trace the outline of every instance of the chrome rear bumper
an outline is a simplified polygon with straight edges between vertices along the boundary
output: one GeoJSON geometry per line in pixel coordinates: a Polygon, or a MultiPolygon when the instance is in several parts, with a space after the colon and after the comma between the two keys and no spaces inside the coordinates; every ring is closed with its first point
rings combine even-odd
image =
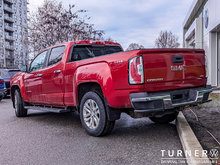
{"type": "Polygon", "coordinates": [[[182,106],[195,104],[202,103],[210,101],[212,101],[208,99],[209,94],[213,91],[212,90],[211,86],[207,86],[206,88],[201,88],[203,87],[197,88],[183,89],[179,90],[175,90],[167,92],[147,93],[134,93],[130,94],[130,100],[134,109],[135,109],[135,112],[149,112],[162,111],[168,109],[172,109],[178,107],[182,107],[182,106]]]}

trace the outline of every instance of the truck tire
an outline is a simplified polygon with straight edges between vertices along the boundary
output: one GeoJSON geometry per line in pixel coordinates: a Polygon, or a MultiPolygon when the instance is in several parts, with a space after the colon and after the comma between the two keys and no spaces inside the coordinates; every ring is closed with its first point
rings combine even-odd
{"type": "Polygon", "coordinates": [[[115,121],[109,121],[107,117],[106,110],[103,101],[99,95],[97,93],[93,92],[87,92],[82,98],[80,104],[80,118],[82,125],[85,129],[88,134],[94,136],[98,137],[99,136],[103,136],[108,134],[112,131],[114,127],[115,121]]]}
{"type": "Polygon", "coordinates": [[[14,101],[15,113],[17,117],[26,117],[27,115],[27,109],[24,108],[24,102],[22,97],[19,91],[20,90],[16,90],[14,93],[14,101]]]}
{"type": "Polygon", "coordinates": [[[159,124],[163,124],[168,123],[173,121],[177,118],[178,112],[176,112],[174,113],[165,115],[161,117],[150,117],[150,119],[154,122],[159,124]]]}
{"type": "Polygon", "coordinates": [[[0,96],[0,102],[3,98],[3,96],[0,96]]]}

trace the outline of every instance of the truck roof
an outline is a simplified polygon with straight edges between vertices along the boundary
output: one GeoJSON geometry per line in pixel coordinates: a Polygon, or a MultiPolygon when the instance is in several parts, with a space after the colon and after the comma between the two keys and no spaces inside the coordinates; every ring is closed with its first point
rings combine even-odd
{"type": "Polygon", "coordinates": [[[43,49],[39,51],[38,50],[38,54],[46,50],[47,49],[58,46],[71,44],[82,45],[106,45],[119,46],[123,49],[120,44],[115,42],[110,41],[106,41],[90,40],[82,40],[78,41],[71,41],[60,43],[53,45],[50,46],[43,49]]]}
{"type": "Polygon", "coordinates": [[[72,43],[76,44],[80,44],[85,45],[83,44],[90,45],[115,45],[120,46],[120,44],[115,42],[109,41],[98,41],[88,40],[84,40],[82,41],[76,41],[72,43]]]}
{"type": "Polygon", "coordinates": [[[102,41],[88,40],[82,40],[78,41],[70,41],[62,43],[57,43],[59,44],[52,45],[46,48],[46,49],[52,47],[61,45],[65,44],[65,45],[69,44],[84,45],[111,45],[122,46],[118,43],[109,41],[102,41]]]}

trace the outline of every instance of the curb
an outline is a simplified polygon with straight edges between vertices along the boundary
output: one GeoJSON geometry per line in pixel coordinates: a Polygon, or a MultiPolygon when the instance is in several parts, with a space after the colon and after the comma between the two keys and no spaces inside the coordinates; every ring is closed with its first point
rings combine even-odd
{"type": "Polygon", "coordinates": [[[185,155],[187,159],[187,164],[190,165],[201,165],[201,160],[203,161],[202,165],[211,165],[211,161],[209,160],[207,156],[202,155],[202,151],[203,149],[195,135],[187,121],[184,116],[182,112],[180,112],[177,118],[176,123],[177,130],[179,135],[180,139],[185,155]],[[196,157],[194,153],[197,151],[199,151],[198,154],[200,154],[196,157]],[[185,152],[187,151],[191,151],[192,154],[190,155],[185,152]]]}

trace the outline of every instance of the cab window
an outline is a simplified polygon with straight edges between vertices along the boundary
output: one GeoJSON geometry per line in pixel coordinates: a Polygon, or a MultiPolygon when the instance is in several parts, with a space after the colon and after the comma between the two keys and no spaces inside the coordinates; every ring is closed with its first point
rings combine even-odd
{"type": "Polygon", "coordinates": [[[43,69],[44,68],[45,60],[47,53],[47,51],[45,51],[41,53],[32,61],[30,68],[30,72],[37,70],[43,69]]]}
{"type": "Polygon", "coordinates": [[[78,46],[73,46],[73,50],[70,61],[76,61],[91,58],[101,56],[108,54],[116,53],[121,52],[123,51],[120,46],[114,46],[106,45],[108,46],[100,45],[76,45],[78,46]]]}
{"type": "Polygon", "coordinates": [[[64,52],[65,46],[61,46],[53,48],[52,48],[49,59],[48,64],[48,66],[56,64],[61,61],[62,57],[64,52]]]}

